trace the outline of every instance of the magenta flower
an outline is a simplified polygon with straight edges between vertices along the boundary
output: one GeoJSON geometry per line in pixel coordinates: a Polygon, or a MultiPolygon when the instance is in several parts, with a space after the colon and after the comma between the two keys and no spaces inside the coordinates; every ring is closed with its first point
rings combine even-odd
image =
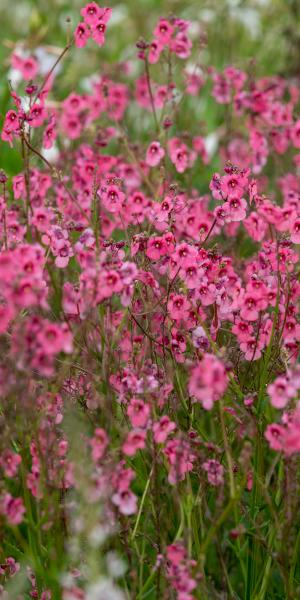
{"type": "Polygon", "coordinates": [[[40,104],[34,103],[36,104],[33,104],[29,112],[28,121],[31,127],[39,127],[42,125],[46,118],[47,114],[46,108],[41,104],[40,104]]]}
{"type": "Polygon", "coordinates": [[[163,45],[159,40],[155,39],[151,42],[149,49],[148,58],[150,64],[155,64],[159,61],[160,55],[162,51],[164,46],[163,45]]]}
{"type": "Polygon", "coordinates": [[[173,25],[166,19],[161,18],[155,28],[153,32],[154,36],[159,40],[161,44],[166,45],[170,43],[171,39],[174,29],[173,25]]]}
{"type": "Polygon", "coordinates": [[[85,6],[85,7],[80,10],[81,14],[84,19],[85,23],[89,25],[93,25],[98,19],[101,15],[103,9],[100,8],[97,3],[93,2],[89,3],[85,6]]]}
{"type": "Polygon", "coordinates": [[[75,45],[79,48],[85,47],[88,40],[91,35],[91,33],[89,29],[85,23],[81,21],[77,26],[74,33],[75,43],[75,45]]]}

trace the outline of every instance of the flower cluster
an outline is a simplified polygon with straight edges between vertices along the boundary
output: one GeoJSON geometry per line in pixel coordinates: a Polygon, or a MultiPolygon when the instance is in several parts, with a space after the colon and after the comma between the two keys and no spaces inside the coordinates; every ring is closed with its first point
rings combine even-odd
{"type": "Polygon", "coordinates": [[[95,2],[91,2],[81,9],[81,14],[84,20],[77,25],[74,35],[75,41],[75,45],[80,48],[85,46],[89,38],[92,37],[96,44],[101,47],[105,42],[105,37],[106,27],[112,13],[112,9],[108,8],[101,8],[95,2]]]}
{"type": "Polygon", "coordinates": [[[300,153],[299,84],[288,77],[261,77],[228,64],[221,72],[199,59],[195,23],[173,16],[157,20],[150,43],[139,40],[136,70],[130,60],[94,74],[85,85],[61,93],[56,67],[75,44],[80,50],[91,37],[101,49],[91,48],[100,58],[112,10],[91,2],[81,9],[82,19],[70,40],[45,76],[37,52],[13,49],[10,65],[23,77],[16,89],[10,88],[8,109],[3,119],[1,140],[22,152],[23,170],[10,176],[0,171],[0,391],[1,395],[0,496],[0,525],[7,540],[0,549],[0,598],[10,593],[10,578],[14,576],[33,598],[75,600],[124,599],[122,586],[134,597],[174,597],[185,600],[201,597],[257,597],[257,587],[275,597],[269,570],[287,598],[296,597],[296,553],[285,553],[288,538],[295,547],[299,489],[296,476],[300,447],[299,297],[300,191],[300,153]],[[212,151],[206,129],[198,122],[204,93],[212,110],[222,114],[223,124],[215,129],[216,149],[212,151]]]}

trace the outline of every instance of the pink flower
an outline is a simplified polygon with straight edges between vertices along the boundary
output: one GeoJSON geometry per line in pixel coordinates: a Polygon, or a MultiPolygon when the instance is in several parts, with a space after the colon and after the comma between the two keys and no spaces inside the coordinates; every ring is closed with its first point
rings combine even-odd
{"type": "Polygon", "coordinates": [[[163,451],[169,462],[171,467],[169,473],[168,477],[168,481],[173,485],[174,485],[185,478],[186,473],[191,471],[193,467],[193,463],[195,459],[195,455],[191,451],[189,443],[185,440],[177,438],[175,438],[169,441],[168,441],[163,451]]]}
{"type": "Polygon", "coordinates": [[[237,337],[240,343],[248,340],[253,331],[253,326],[246,322],[238,318],[232,328],[232,333],[234,333],[237,337]]]}
{"type": "Polygon", "coordinates": [[[146,157],[146,162],[149,166],[153,167],[158,165],[164,156],[165,155],[165,151],[164,150],[161,146],[159,142],[153,141],[150,145],[147,150],[146,157]]]}
{"type": "Polygon", "coordinates": [[[247,180],[242,176],[238,174],[230,174],[222,177],[221,180],[221,190],[224,198],[237,198],[235,199],[241,198],[244,191],[244,188],[247,182],[247,180]]]}
{"type": "Polygon", "coordinates": [[[127,409],[127,414],[133,427],[142,427],[142,428],[146,426],[149,418],[150,412],[150,405],[145,403],[144,401],[137,398],[132,398],[129,405],[127,409]]]}
{"type": "Polygon", "coordinates": [[[247,321],[256,321],[259,316],[259,311],[264,309],[267,305],[267,301],[263,298],[261,298],[257,295],[250,293],[246,293],[241,301],[242,305],[240,312],[240,316],[247,321]]]}
{"type": "Polygon", "coordinates": [[[170,318],[176,320],[182,320],[186,319],[189,313],[190,307],[190,302],[186,298],[186,297],[180,294],[171,294],[167,306],[170,318]]]}
{"type": "Polygon", "coordinates": [[[200,401],[205,409],[208,410],[212,408],[214,401],[215,401],[222,397],[227,387],[228,379],[224,365],[217,357],[211,354],[205,354],[201,362],[193,368],[191,374],[188,386],[188,389],[191,396],[200,401]]]}
{"type": "Polygon", "coordinates": [[[177,245],[172,257],[175,260],[177,268],[177,264],[185,268],[190,266],[191,263],[195,264],[196,260],[197,252],[193,246],[187,244],[187,243],[183,242],[183,243],[177,245]]]}
{"type": "Polygon", "coordinates": [[[72,339],[73,337],[67,325],[61,325],[54,323],[45,320],[41,325],[42,325],[40,330],[37,334],[37,341],[42,347],[46,354],[56,354],[60,352],[71,353],[73,348],[72,343],[72,339]]]}
{"type": "Polygon", "coordinates": [[[281,451],[283,447],[283,440],[285,432],[285,428],[281,426],[276,424],[272,424],[267,426],[265,433],[265,437],[269,443],[271,448],[274,450],[281,451]]]}
{"type": "Polygon", "coordinates": [[[267,231],[268,226],[265,220],[259,216],[257,212],[253,211],[245,220],[244,218],[243,224],[246,230],[251,237],[256,241],[261,241],[264,237],[267,231]]]}
{"type": "Polygon", "coordinates": [[[220,463],[219,461],[212,459],[210,459],[202,464],[203,469],[207,472],[207,475],[209,483],[214,486],[218,486],[223,484],[224,480],[224,468],[220,463]]]}
{"type": "Polygon", "coordinates": [[[0,565],[0,575],[2,575],[12,577],[20,570],[20,565],[18,562],[17,563],[13,557],[8,557],[5,559],[5,563],[0,565]]]}
{"type": "Polygon", "coordinates": [[[24,513],[25,513],[25,509],[22,498],[16,498],[12,497],[10,493],[5,493],[0,500],[0,513],[5,515],[8,521],[12,525],[17,525],[22,522],[24,513]]]}
{"type": "Polygon", "coordinates": [[[157,38],[160,42],[161,44],[165,45],[169,44],[174,30],[174,27],[170,24],[168,20],[161,18],[155,28],[153,33],[157,38]]]}
{"type": "Polygon", "coordinates": [[[65,268],[68,264],[70,259],[73,255],[74,254],[70,243],[67,239],[63,244],[56,244],[53,248],[53,254],[56,256],[55,261],[55,265],[59,268],[65,268]]]}
{"type": "Polygon", "coordinates": [[[0,459],[0,465],[5,473],[6,477],[12,478],[16,476],[20,464],[22,459],[20,455],[8,449],[1,454],[0,459]]]}
{"type": "Polygon", "coordinates": [[[101,11],[103,10],[94,2],[92,2],[87,4],[84,8],[82,8],[80,12],[85,22],[89,25],[93,25],[98,19],[101,15],[101,11]]]}
{"type": "Polygon", "coordinates": [[[288,378],[282,376],[278,376],[273,383],[268,385],[267,391],[271,399],[271,404],[276,408],[280,409],[285,407],[291,398],[296,397],[297,391],[292,382],[288,380],[288,378]]]}
{"type": "Polygon", "coordinates": [[[245,199],[233,196],[231,196],[228,200],[223,206],[227,213],[226,223],[231,221],[235,222],[242,221],[246,217],[246,213],[247,203],[245,199]]]}
{"type": "Polygon", "coordinates": [[[213,73],[213,81],[214,85],[213,86],[212,94],[218,103],[225,104],[229,104],[231,97],[231,91],[229,82],[223,74],[219,73],[213,73]]]}
{"type": "Polygon", "coordinates": [[[55,140],[57,136],[56,128],[55,127],[56,123],[54,115],[52,115],[46,128],[43,135],[43,146],[44,148],[49,149],[52,147],[55,140]]]}
{"type": "Polygon", "coordinates": [[[102,191],[101,196],[102,201],[104,206],[106,207],[108,211],[112,213],[119,212],[125,199],[125,194],[115,185],[109,185],[106,189],[102,191]]]}
{"type": "Polygon", "coordinates": [[[153,425],[153,430],[154,438],[155,442],[160,444],[165,442],[170,433],[176,429],[176,424],[172,421],[171,421],[167,415],[165,415],[161,417],[159,421],[155,422],[153,425]]]}
{"type": "Polygon", "coordinates": [[[65,132],[70,139],[77,139],[79,138],[82,131],[82,125],[77,115],[76,115],[69,113],[63,113],[60,123],[65,132]]]}
{"type": "Polygon", "coordinates": [[[197,587],[197,582],[191,575],[191,569],[196,566],[196,562],[187,558],[187,553],[181,542],[177,542],[167,547],[167,576],[173,589],[176,591],[176,597],[180,600],[193,600],[194,596],[190,593],[197,587]]]}
{"type": "Polygon", "coordinates": [[[76,47],[80,48],[85,47],[88,40],[91,34],[89,29],[85,23],[81,21],[77,26],[74,33],[76,47]]]}
{"type": "Polygon", "coordinates": [[[147,246],[146,255],[152,260],[158,260],[163,256],[167,254],[168,250],[168,248],[166,243],[163,237],[155,237],[153,238],[152,238],[148,241],[147,246]]]}
{"type": "Polygon", "coordinates": [[[289,423],[287,428],[286,428],[284,437],[283,442],[283,451],[287,456],[291,456],[293,454],[300,452],[300,426],[299,415],[295,419],[295,413],[297,414],[299,412],[299,408],[293,415],[291,423],[289,423]]]}
{"type": "Polygon", "coordinates": [[[148,59],[150,64],[155,64],[159,61],[160,55],[163,49],[163,44],[160,43],[159,40],[154,39],[151,43],[149,49],[148,59]]]}
{"type": "Polygon", "coordinates": [[[298,216],[292,220],[290,228],[291,236],[291,241],[296,244],[300,244],[300,216],[298,216]]]}
{"type": "Polygon", "coordinates": [[[112,501],[118,508],[121,513],[127,516],[134,514],[137,510],[137,498],[130,489],[125,489],[115,493],[112,497],[112,501]]]}
{"type": "Polygon", "coordinates": [[[16,199],[20,199],[24,194],[26,189],[25,186],[25,182],[24,175],[16,175],[13,179],[13,188],[14,198],[16,199]]]}
{"type": "Polygon", "coordinates": [[[108,22],[111,17],[112,9],[108,8],[104,8],[106,9],[101,9],[101,13],[97,21],[96,21],[91,24],[92,36],[95,42],[101,47],[105,42],[105,37],[106,27],[108,22]]]}
{"type": "Polygon", "coordinates": [[[143,449],[145,446],[146,435],[146,431],[142,430],[135,429],[135,430],[130,431],[122,447],[123,452],[128,456],[134,456],[139,449],[143,449]]]}
{"type": "Polygon", "coordinates": [[[123,289],[123,284],[120,276],[117,271],[111,270],[103,271],[100,275],[98,283],[99,295],[99,300],[111,297],[114,293],[118,293],[123,289]]]}
{"type": "MultiPolygon", "coordinates": [[[[67,96],[63,102],[63,108],[67,111],[65,112],[77,114],[86,107],[85,101],[84,101],[83,97],[73,92],[67,96]]],[[[89,169],[90,163],[86,162],[86,164],[89,169]]]]}
{"type": "Polygon", "coordinates": [[[192,47],[192,43],[191,41],[184,32],[179,32],[171,41],[170,47],[172,51],[173,52],[180,58],[184,60],[188,58],[190,56],[192,47]]]}
{"type": "Polygon", "coordinates": [[[13,68],[21,72],[24,80],[29,81],[35,78],[38,72],[39,66],[37,61],[34,57],[30,57],[24,58],[20,56],[13,52],[11,59],[11,63],[13,68]]]}
{"type": "Polygon", "coordinates": [[[43,123],[46,118],[47,114],[47,112],[45,108],[42,104],[38,104],[36,103],[34,104],[33,104],[29,112],[28,121],[31,127],[35,128],[36,127],[40,127],[43,123]]]}
{"type": "Polygon", "coordinates": [[[288,318],[285,323],[283,331],[283,335],[285,342],[289,342],[298,341],[300,340],[300,325],[296,320],[292,318],[288,318]]]}
{"type": "Polygon", "coordinates": [[[101,19],[99,19],[92,27],[92,36],[95,42],[101,47],[105,42],[106,23],[101,19]]]}
{"type": "Polygon", "coordinates": [[[182,173],[187,169],[188,165],[188,153],[187,146],[183,143],[179,143],[181,144],[172,147],[171,143],[172,143],[170,140],[169,144],[170,150],[170,157],[176,169],[179,173],[182,173]]]}
{"type": "Polygon", "coordinates": [[[298,119],[291,130],[291,137],[293,145],[296,148],[300,148],[300,119],[298,119]]]}
{"type": "Polygon", "coordinates": [[[258,360],[261,356],[261,351],[264,345],[264,344],[261,339],[258,339],[254,336],[249,336],[240,343],[241,350],[245,353],[245,359],[249,361],[253,361],[258,360]]]}
{"type": "Polygon", "coordinates": [[[191,263],[186,265],[180,272],[180,275],[184,281],[188,289],[196,289],[199,284],[200,275],[199,270],[196,265],[192,263],[192,260],[191,263]]]}
{"type": "Polygon", "coordinates": [[[13,132],[18,130],[19,128],[19,121],[18,114],[17,112],[13,110],[9,110],[6,114],[4,122],[3,127],[7,132],[13,132]]]}
{"type": "Polygon", "coordinates": [[[204,306],[208,306],[213,304],[216,300],[216,288],[214,284],[210,283],[211,284],[205,283],[205,278],[203,278],[203,284],[198,287],[197,288],[197,296],[200,300],[202,305],[204,306]]]}
{"type": "Polygon", "coordinates": [[[180,542],[178,542],[167,546],[167,557],[170,562],[175,566],[177,566],[183,561],[184,561],[187,555],[185,548],[183,546],[180,542]]]}
{"type": "Polygon", "coordinates": [[[108,444],[108,437],[104,429],[100,428],[95,428],[94,436],[89,442],[92,449],[92,458],[95,463],[102,459],[108,444]]]}

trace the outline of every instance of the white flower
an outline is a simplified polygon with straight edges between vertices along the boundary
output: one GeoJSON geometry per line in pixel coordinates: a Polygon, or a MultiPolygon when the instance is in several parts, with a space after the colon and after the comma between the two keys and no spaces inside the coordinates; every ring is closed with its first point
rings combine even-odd
{"type": "Polygon", "coordinates": [[[120,558],[116,552],[110,551],[112,552],[107,553],[106,557],[106,561],[109,574],[111,577],[116,578],[121,577],[126,571],[126,565],[124,561],[120,558]]]}
{"type": "Polygon", "coordinates": [[[121,590],[114,585],[114,583],[107,578],[103,578],[100,580],[92,584],[87,588],[86,593],[86,600],[125,600],[125,597],[121,590]]]}

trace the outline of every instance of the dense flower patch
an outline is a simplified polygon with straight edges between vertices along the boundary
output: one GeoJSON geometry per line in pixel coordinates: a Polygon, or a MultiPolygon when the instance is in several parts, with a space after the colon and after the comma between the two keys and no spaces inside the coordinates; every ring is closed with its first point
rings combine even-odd
{"type": "Polygon", "coordinates": [[[0,175],[0,278],[1,392],[0,515],[3,538],[1,545],[1,598],[84,600],[231,598],[296,598],[299,591],[299,516],[300,390],[299,349],[300,138],[299,85],[282,77],[259,77],[230,65],[221,72],[201,64],[202,40],[194,40],[189,22],[178,17],[160,18],[149,42],[138,40],[135,72],[127,62],[118,68],[118,75],[99,74],[91,79],[89,92],[72,91],[61,101],[56,99],[56,67],[73,48],[95,43],[101,47],[108,42],[112,11],[93,2],[81,9],[82,19],[52,68],[44,75],[36,54],[11,53],[11,64],[23,77],[18,89],[11,89],[11,107],[4,117],[1,139],[21,151],[24,169],[10,180],[3,170],[0,175]],[[190,131],[182,131],[177,124],[183,98],[189,97],[194,110],[205,86],[211,90],[211,104],[227,106],[227,119],[218,134],[217,173],[211,163],[216,160],[195,115],[190,131]],[[130,123],[139,114],[149,125],[139,140],[131,134],[130,123]],[[198,173],[211,170],[210,183],[203,194],[198,188],[198,173]]]}

